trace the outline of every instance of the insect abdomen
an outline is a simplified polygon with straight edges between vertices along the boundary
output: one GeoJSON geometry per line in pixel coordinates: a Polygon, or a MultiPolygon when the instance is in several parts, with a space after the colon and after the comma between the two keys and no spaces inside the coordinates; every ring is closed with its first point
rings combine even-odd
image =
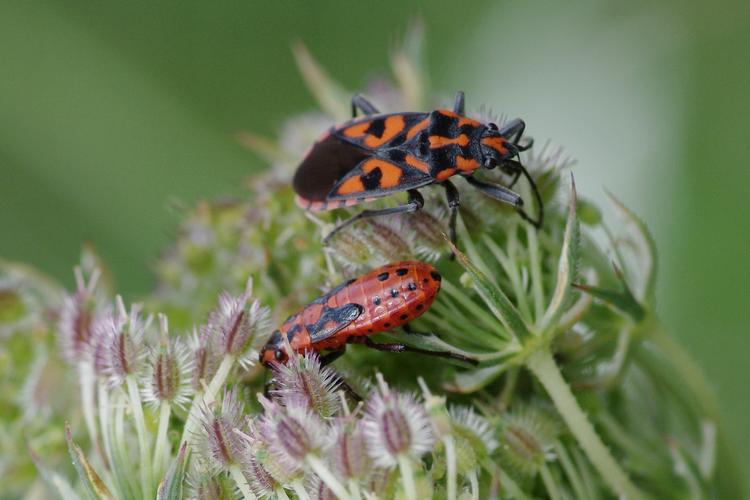
{"type": "Polygon", "coordinates": [[[431,265],[416,261],[401,261],[384,266],[361,277],[340,293],[336,299],[361,304],[365,310],[354,322],[340,333],[346,336],[362,336],[390,330],[403,325],[420,316],[429,308],[439,290],[441,277],[431,265]]]}

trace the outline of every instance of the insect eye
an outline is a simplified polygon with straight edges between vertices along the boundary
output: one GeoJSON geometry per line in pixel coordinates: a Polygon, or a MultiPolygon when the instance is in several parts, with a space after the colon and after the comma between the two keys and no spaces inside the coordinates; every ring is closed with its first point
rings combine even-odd
{"type": "Polygon", "coordinates": [[[484,161],[484,167],[488,169],[492,169],[496,167],[497,163],[496,159],[491,157],[487,157],[484,161]]]}
{"type": "Polygon", "coordinates": [[[276,351],[275,349],[274,355],[275,359],[280,362],[283,361],[284,358],[284,354],[281,349],[277,349],[276,351]]]}
{"type": "Polygon", "coordinates": [[[489,123],[488,127],[492,130],[496,131],[499,130],[497,125],[494,123],[489,123]]]}

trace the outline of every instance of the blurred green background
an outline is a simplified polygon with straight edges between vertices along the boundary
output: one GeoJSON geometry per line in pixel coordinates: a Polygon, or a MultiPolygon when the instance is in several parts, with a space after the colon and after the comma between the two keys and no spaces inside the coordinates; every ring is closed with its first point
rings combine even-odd
{"type": "Polygon", "coordinates": [[[750,11],[746,3],[670,2],[545,3],[440,1],[421,4],[391,0],[378,2],[156,2],[15,1],[0,1],[0,257],[28,262],[70,285],[82,241],[92,242],[112,268],[122,291],[133,298],[153,286],[150,265],[169,241],[180,215],[169,207],[223,194],[242,194],[241,179],[264,164],[233,141],[232,133],[244,129],[273,136],[287,117],[314,106],[297,72],[289,48],[291,40],[303,40],[322,64],[351,90],[388,68],[388,55],[414,15],[422,16],[426,29],[426,55],[433,91],[448,98],[459,88],[466,90],[470,109],[483,105],[526,120],[531,136],[563,145],[578,162],[574,170],[581,194],[602,201],[605,186],[645,217],[655,234],[661,251],[660,287],[661,313],[670,328],[704,366],[719,396],[744,469],[750,464],[750,377],[746,370],[750,340],[750,230],[746,201],[750,183],[748,118],[750,114],[750,11]]]}

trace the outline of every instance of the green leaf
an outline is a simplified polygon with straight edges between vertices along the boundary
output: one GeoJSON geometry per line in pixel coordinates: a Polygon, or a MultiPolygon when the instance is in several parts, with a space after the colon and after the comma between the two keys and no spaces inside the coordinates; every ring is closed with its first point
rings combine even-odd
{"type": "Polygon", "coordinates": [[[292,50],[299,69],[309,88],[323,110],[338,120],[345,120],[351,118],[351,109],[349,105],[351,94],[329,76],[313,57],[303,43],[297,42],[292,45],[292,50]]]}
{"type": "Polygon", "coordinates": [[[52,490],[56,492],[65,500],[77,500],[80,498],[68,481],[58,473],[48,468],[41,460],[34,450],[28,445],[28,452],[34,464],[42,477],[52,490]]]}
{"type": "Polygon", "coordinates": [[[600,300],[626,314],[631,317],[634,321],[639,322],[645,318],[646,312],[645,310],[633,295],[623,276],[615,266],[617,276],[622,285],[622,289],[619,291],[604,289],[599,287],[589,286],[581,284],[573,284],[573,287],[586,293],[600,300]]]}
{"type": "Polygon", "coordinates": [[[444,384],[443,388],[448,391],[460,393],[469,393],[477,391],[495,380],[509,367],[505,364],[497,364],[488,367],[480,368],[456,373],[453,381],[444,384]]]}
{"type": "Polygon", "coordinates": [[[112,499],[113,497],[107,487],[93,468],[88,461],[85,455],[78,445],[73,441],[69,423],[65,422],[65,436],[72,461],[75,468],[90,498],[95,499],[112,499]]]}
{"type": "Polygon", "coordinates": [[[178,500],[183,498],[183,485],[185,477],[187,461],[186,458],[187,443],[183,443],[175,460],[171,465],[165,476],[158,486],[157,495],[157,500],[178,500]]]}
{"type": "Polygon", "coordinates": [[[472,285],[492,312],[508,331],[518,340],[525,339],[531,335],[519,312],[500,288],[495,285],[470,261],[466,255],[461,252],[451,243],[450,245],[452,250],[456,256],[458,261],[471,276],[474,279],[472,285]]]}
{"type": "Polygon", "coordinates": [[[562,249],[558,265],[556,286],[547,309],[541,322],[541,330],[547,334],[551,334],[573,295],[572,284],[576,274],[576,269],[579,251],[580,234],[578,220],[576,215],[577,197],[575,182],[571,174],[571,194],[562,249]]]}
{"type": "Polygon", "coordinates": [[[655,301],[655,285],[657,270],[657,255],[656,244],[645,223],[611,193],[607,192],[609,198],[618,215],[624,220],[627,228],[634,239],[637,254],[640,282],[636,286],[636,297],[642,304],[653,305],[655,301]]]}

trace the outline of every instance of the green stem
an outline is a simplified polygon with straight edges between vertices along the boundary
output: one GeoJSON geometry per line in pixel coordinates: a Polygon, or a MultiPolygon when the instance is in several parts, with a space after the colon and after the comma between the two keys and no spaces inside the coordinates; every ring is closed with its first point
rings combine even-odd
{"type": "Polygon", "coordinates": [[[99,438],[96,425],[95,388],[95,380],[91,363],[87,362],[82,362],[78,364],[79,370],[79,379],[81,394],[81,401],[84,418],[91,444],[96,450],[106,468],[109,468],[108,462],[102,448],[99,438]]]}
{"type": "Polygon", "coordinates": [[[500,413],[504,412],[509,407],[514,394],[517,381],[520,371],[520,367],[512,367],[507,371],[505,383],[498,399],[497,407],[500,413]]]}
{"type": "Polygon", "coordinates": [[[283,487],[279,487],[275,489],[275,493],[278,499],[283,500],[290,500],[286,492],[283,487]]]}
{"type": "MultiPolygon", "coordinates": [[[[527,496],[509,475],[492,460],[485,460],[482,464],[483,467],[492,474],[498,476],[501,487],[513,498],[520,500],[529,500],[527,496]]],[[[477,475],[477,470],[476,469],[467,473],[467,477],[469,477],[473,488],[477,475]]],[[[478,488],[476,491],[476,500],[478,500],[478,488]]]]}
{"type": "Polygon", "coordinates": [[[296,494],[299,500],[309,500],[310,497],[305,489],[301,479],[295,479],[292,483],[292,487],[296,494]]]}
{"type": "Polygon", "coordinates": [[[477,473],[476,469],[473,469],[467,473],[470,482],[471,488],[471,496],[472,500],[479,500],[479,485],[478,480],[477,473]]]}
{"type": "Polygon", "coordinates": [[[549,351],[544,348],[533,353],[527,360],[527,366],[542,384],[555,405],[557,410],[586,454],[589,460],[612,490],[617,494],[631,500],[644,498],[643,494],[630,480],[614,459],[598,435],[576,400],[549,351]]]}
{"type": "Polygon", "coordinates": [[[226,379],[230,372],[235,360],[235,356],[227,354],[224,357],[216,373],[209,384],[205,392],[196,394],[191,405],[185,424],[181,439],[181,443],[186,442],[189,437],[193,435],[199,421],[198,415],[202,405],[214,400],[219,389],[225,383],[226,379]]]}
{"type": "Polygon", "coordinates": [[[561,496],[556,483],[549,470],[548,466],[544,462],[540,467],[539,471],[546,489],[548,493],[551,500],[561,500],[561,496]]]}
{"type": "Polygon", "coordinates": [[[149,498],[153,496],[151,475],[152,471],[151,464],[150,449],[146,432],[145,419],[137,383],[134,376],[128,375],[126,379],[131,408],[135,422],[136,432],[138,437],[140,456],[140,462],[139,464],[142,490],[143,496],[149,498]]]}
{"type": "Polygon", "coordinates": [[[554,444],[555,452],[570,483],[573,488],[575,494],[575,498],[582,500],[587,500],[588,496],[583,487],[583,482],[564,445],[558,440],[554,444]]]}
{"type": "Polygon", "coordinates": [[[229,466],[229,472],[242,495],[245,500],[255,500],[256,498],[250,489],[249,485],[240,468],[237,464],[233,464],[229,466]]]}
{"type": "Polygon", "coordinates": [[[111,416],[109,404],[109,395],[104,382],[99,381],[97,389],[97,396],[98,410],[99,426],[101,433],[106,460],[109,464],[110,469],[114,468],[111,441],[110,418],[111,416]]]}
{"type": "Polygon", "coordinates": [[[353,478],[349,480],[349,490],[351,493],[351,497],[356,500],[360,500],[361,499],[361,495],[359,483],[357,479],[353,478]]]}
{"type": "Polygon", "coordinates": [[[114,420],[114,431],[113,448],[116,454],[115,460],[119,463],[119,467],[120,472],[118,476],[124,478],[125,483],[127,490],[123,492],[126,498],[143,498],[142,491],[139,495],[139,490],[135,476],[132,472],[131,461],[128,457],[128,446],[125,438],[124,423],[125,407],[124,394],[121,393],[113,405],[115,409],[114,420]]]}
{"type": "Polygon", "coordinates": [[[340,499],[350,499],[351,496],[346,489],[336,478],[320,458],[312,454],[307,454],[306,460],[313,470],[333,493],[340,499]]]}
{"type": "Polygon", "coordinates": [[[162,401],[160,405],[160,411],[157,435],[154,451],[153,461],[157,477],[160,477],[162,472],[165,470],[168,462],[169,452],[167,438],[167,433],[171,410],[170,404],[166,401],[162,401]]]}
{"type": "Polygon", "coordinates": [[[416,500],[417,498],[416,490],[411,462],[409,457],[404,454],[398,454],[398,460],[402,482],[404,487],[404,493],[407,499],[408,500],[416,500]]]}
{"type": "Polygon", "coordinates": [[[452,435],[448,434],[443,439],[446,454],[447,496],[448,500],[455,500],[457,497],[457,471],[456,456],[455,443],[452,435]]]}
{"type": "Polygon", "coordinates": [[[113,454],[112,449],[112,418],[114,414],[109,398],[109,393],[105,382],[99,381],[97,384],[97,400],[98,408],[99,428],[102,438],[105,456],[109,466],[109,470],[110,482],[116,487],[112,489],[124,493],[127,489],[127,485],[123,482],[125,477],[121,469],[119,462],[113,454]]]}
{"type": "Polygon", "coordinates": [[[535,319],[537,324],[541,319],[545,312],[545,301],[542,277],[538,238],[537,237],[537,229],[527,223],[526,232],[527,232],[530,267],[532,294],[534,301],[535,319]]]}

